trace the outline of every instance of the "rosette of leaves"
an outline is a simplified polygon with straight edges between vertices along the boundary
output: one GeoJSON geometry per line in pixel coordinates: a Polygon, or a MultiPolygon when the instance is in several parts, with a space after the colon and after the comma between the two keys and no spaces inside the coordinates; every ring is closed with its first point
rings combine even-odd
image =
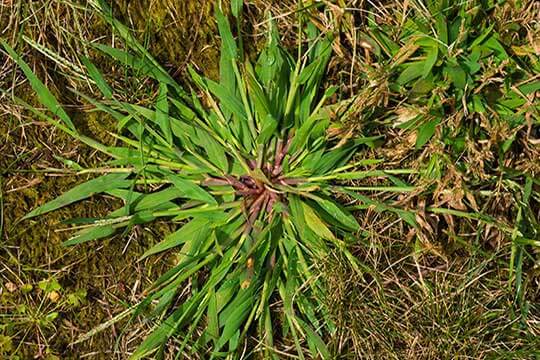
{"type": "MultiPolygon", "coordinates": [[[[348,250],[348,243],[354,241],[360,227],[355,218],[336,198],[354,194],[355,188],[339,185],[342,180],[389,176],[397,185],[387,189],[407,191],[408,187],[392,175],[409,171],[359,170],[360,166],[374,163],[370,160],[350,162],[357,148],[365,144],[372,145],[375,138],[363,138],[342,142],[328,138],[331,110],[324,105],[335,89],[322,90],[321,85],[332,50],[332,37],[321,33],[311,24],[302,27],[306,45],[294,57],[282,48],[275,28],[271,26],[267,43],[254,66],[242,56],[242,40],[234,38],[227,19],[218,8],[215,14],[221,38],[220,82],[204,78],[191,69],[190,74],[199,91],[188,92],[171,77],[112,15],[103,3],[97,7],[125,41],[128,51],[101,45],[94,47],[159,83],[159,93],[153,108],[120,102],[96,67],[86,57],[87,78],[103,92],[103,99],[97,100],[79,94],[100,110],[119,120],[116,136],[124,146],[106,146],[79,133],[66,112],[28,66],[8,45],[4,46],[26,75],[43,103],[55,116],[30,108],[36,114],[83,142],[111,156],[112,160],[102,168],[78,170],[105,174],[79,185],[28,214],[27,219],[43,214],[99,193],[104,193],[122,199],[126,204],[102,219],[77,219],[73,222],[83,227],[66,244],[73,245],[110,236],[119,231],[163,217],[179,223],[178,229],[150,248],[142,258],[173,249],[177,254],[177,264],[158,279],[148,291],[148,297],[133,310],[134,316],[142,312],[156,320],[157,326],[131,357],[141,358],[163,349],[171,337],[177,339],[179,350],[218,357],[237,353],[249,333],[257,334],[256,346],[269,357],[276,357],[274,338],[291,339],[299,357],[303,359],[306,348],[313,357],[330,358],[330,351],[322,339],[334,329],[319,301],[326,293],[313,270],[316,262],[333,250],[341,251],[359,273],[363,268],[348,250]]],[[[241,2],[233,1],[232,15],[241,17],[241,2]]],[[[356,194],[357,199],[370,203],[367,198],[356,194]]]]}

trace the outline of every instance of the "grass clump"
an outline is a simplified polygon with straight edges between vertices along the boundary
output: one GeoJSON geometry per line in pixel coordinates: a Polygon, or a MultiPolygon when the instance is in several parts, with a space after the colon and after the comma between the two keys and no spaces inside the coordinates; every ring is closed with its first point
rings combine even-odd
{"type": "MultiPolygon", "coordinates": [[[[520,17],[516,14],[509,16],[507,5],[489,1],[435,1],[416,1],[379,8],[378,14],[387,14],[383,17],[370,16],[367,20],[363,41],[375,58],[377,65],[383,64],[390,77],[388,89],[403,96],[406,100],[391,124],[396,127],[414,130],[417,134],[416,149],[428,143],[439,127],[446,146],[452,147],[455,153],[464,152],[468,138],[488,139],[490,130],[498,128],[498,138],[493,140],[500,149],[501,156],[509,149],[515,140],[514,130],[527,125],[527,120],[535,110],[533,105],[534,93],[540,89],[540,82],[534,77],[540,70],[536,54],[531,43],[535,35],[534,30],[514,20],[520,17]]],[[[535,11],[521,4],[513,13],[521,12],[522,22],[533,19],[535,11]]]]}
{"type": "MultiPolygon", "coordinates": [[[[417,192],[402,198],[401,203],[414,211],[419,226],[405,236],[406,231],[379,236],[378,217],[368,210],[362,213],[374,227],[372,240],[363,242],[357,254],[381,276],[380,285],[354,291],[355,281],[347,288],[342,280],[351,278],[351,271],[332,282],[346,288],[329,308],[341,309],[332,315],[342,321],[340,328],[348,329],[340,345],[363,357],[408,358],[533,358],[537,357],[538,311],[537,283],[539,219],[538,142],[536,132],[540,123],[538,93],[538,5],[531,2],[451,1],[412,1],[371,4],[358,33],[357,64],[367,76],[361,77],[369,91],[360,90],[355,103],[362,110],[359,125],[376,127],[385,133],[388,141],[382,149],[388,158],[419,170],[417,192]],[[474,271],[483,279],[463,285],[460,276],[474,271]],[[377,107],[383,108],[376,117],[371,116],[377,107]]],[[[329,280],[340,271],[337,265],[326,275],[329,280]]],[[[380,225],[384,230],[393,220],[385,218],[380,225]]]]}
{"type": "MultiPolygon", "coordinates": [[[[192,12],[192,4],[154,13],[135,41],[125,27],[104,12],[122,38],[113,48],[102,45],[108,40],[88,40],[95,45],[86,57],[72,61],[81,71],[66,76],[77,97],[86,99],[85,114],[64,107],[68,121],[30,110],[113,160],[94,167],[82,161],[62,160],[70,174],[107,175],[86,183],[31,214],[46,212],[102,191],[125,205],[104,218],[80,206],[66,207],[32,222],[30,229],[16,230],[19,238],[39,233],[36,229],[53,217],[85,217],[67,221],[77,232],[69,244],[116,235],[98,255],[129,249],[131,256],[147,243],[132,240],[165,223],[178,229],[145,253],[143,262],[124,261],[145,274],[162,273],[148,264],[175,267],[146,292],[140,306],[123,311],[95,330],[109,326],[115,336],[114,322],[135,313],[147,315],[143,328],[154,325],[155,331],[133,356],[155,355],[154,348],[187,357],[251,356],[254,352],[264,357],[424,358],[535,358],[538,341],[538,296],[539,172],[537,79],[538,67],[538,6],[529,2],[479,1],[337,2],[308,2],[300,11],[289,2],[269,3],[259,0],[225,11],[243,27],[244,42],[235,39],[225,19],[218,15],[222,44],[221,72],[173,45],[170,52],[153,40],[175,38],[175,27],[163,26],[178,10],[192,12]],[[383,157],[385,167],[418,168],[413,187],[398,176],[413,170],[377,171],[378,161],[383,157]],[[187,68],[188,58],[205,70],[206,79],[190,68],[191,80],[176,84],[177,72],[187,68]],[[250,30],[271,26],[265,47],[250,30]],[[275,12],[280,24],[258,19],[263,7],[275,12]],[[301,44],[293,56],[279,44],[275,26],[280,25],[281,44],[301,44]],[[101,92],[97,100],[87,96],[86,84],[101,92]],[[357,138],[358,134],[381,134],[380,138],[357,138]],[[401,192],[397,208],[392,190],[401,192]],[[177,58],[174,69],[165,59],[177,58]],[[117,240],[129,232],[126,244],[117,240]],[[81,135],[92,133],[99,142],[81,135]],[[338,90],[324,88],[338,82],[338,90]]],[[[34,79],[33,84],[55,115],[60,103],[73,101],[37,71],[47,88],[34,79]]],[[[125,22],[140,28],[144,10],[120,0],[113,5],[125,22]]],[[[5,198],[10,222],[17,201],[17,213],[24,212],[36,196],[18,202],[35,189],[16,190],[5,198]]],[[[84,263],[101,264],[89,250],[95,242],[69,249],[87,256],[84,263]]],[[[45,248],[37,249],[30,244],[19,247],[37,257],[26,263],[38,264],[45,248]]],[[[126,355],[138,341],[131,339],[113,351],[126,355]]],[[[61,353],[66,357],[83,348],[104,346],[86,342],[61,353]]],[[[210,58],[219,51],[198,44],[192,48],[210,58]]],[[[105,282],[88,291],[90,302],[95,301],[95,291],[109,286],[105,282]]],[[[52,321],[65,330],[66,313],[52,321]]],[[[46,339],[51,348],[62,348],[61,341],[46,339]]],[[[132,295],[126,303],[142,300],[134,289],[132,295]]],[[[11,349],[11,338],[0,338],[0,343],[11,349]]],[[[213,36],[192,36],[214,44],[213,36]]],[[[18,298],[5,297],[13,310],[18,298]]],[[[8,273],[11,289],[18,280],[8,273]]],[[[54,233],[49,244],[61,238],[61,233],[54,233]]],[[[69,278],[58,276],[62,287],[69,278]]],[[[64,61],[61,72],[72,68],[64,61]]],[[[145,4],[171,4],[170,0],[145,4]]],[[[214,19],[204,23],[214,29],[214,19]]]]}
{"type": "MultiPolygon", "coordinates": [[[[89,79],[102,92],[104,100],[96,100],[78,93],[99,110],[117,119],[117,131],[112,135],[123,145],[107,146],[78,132],[70,116],[24,61],[5,43],[4,48],[20,66],[44,105],[53,113],[54,117],[29,106],[35,114],[79,140],[114,158],[99,168],[74,168],[74,172],[104,174],[76,187],[25,216],[30,219],[99,193],[105,193],[124,201],[124,205],[104,218],[80,218],[67,221],[79,230],[65,245],[73,245],[104,238],[159,218],[171,218],[181,226],[143,254],[143,258],[178,247],[176,265],[153,284],[146,299],[133,310],[135,316],[143,311],[151,318],[162,320],[131,357],[141,358],[164,348],[170,337],[178,338],[178,352],[224,356],[240,353],[248,333],[256,330],[258,340],[254,350],[276,359],[276,340],[292,339],[292,347],[302,359],[306,354],[328,358],[332,355],[322,339],[336,330],[322,303],[327,291],[313,272],[314,263],[323,259],[332,249],[342,254],[356,272],[363,273],[362,264],[348,251],[348,245],[360,231],[358,221],[334,198],[348,196],[369,202],[354,190],[367,188],[342,185],[343,181],[373,176],[390,178],[394,185],[375,188],[380,191],[408,192],[412,188],[397,177],[412,170],[362,171],[362,165],[377,164],[378,160],[350,161],[359,146],[372,145],[377,138],[333,139],[328,135],[332,110],[324,104],[335,93],[335,88],[320,89],[332,50],[332,38],[309,23],[300,27],[306,46],[300,46],[296,58],[279,46],[279,37],[272,24],[267,44],[254,66],[244,58],[242,38],[235,40],[226,17],[217,7],[216,18],[221,37],[220,83],[200,76],[192,68],[189,73],[203,96],[180,86],[113,15],[104,2],[94,4],[127,44],[128,52],[96,43],[96,49],[160,83],[153,108],[120,101],[95,65],[86,57],[82,58],[89,79]]],[[[231,14],[238,19],[242,16],[242,2],[232,1],[231,14]]]]}

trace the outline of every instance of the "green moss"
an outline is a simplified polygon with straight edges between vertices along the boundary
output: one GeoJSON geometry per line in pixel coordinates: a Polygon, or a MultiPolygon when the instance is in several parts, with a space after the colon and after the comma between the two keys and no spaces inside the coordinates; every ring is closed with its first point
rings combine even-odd
{"type": "MultiPolygon", "coordinates": [[[[113,358],[111,351],[125,322],[94,336],[92,340],[68,347],[76,338],[106,321],[140,298],[143,289],[165,270],[173,259],[153,258],[142,264],[137,260],[145,250],[172,230],[172,224],[160,223],[144,229],[140,228],[107,240],[68,248],[61,245],[70,235],[62,221],[73,218],[103,216],[120,204],[104,197],[95,197],[30,221],[18,222],[29,211],[67,191],[86,178],[71,176],[46,176],[40,171],[46,168],[61,168],[65,166],[54,157],[61,156],[87,167],[95,166],[102,161],[93,151],[50,126],[33,123],[37,121],[30,113],[10,104],[5,104],[13,115],[0,122],[0,161],[3,227],[0,266],[14,270],[2,276],[0,284],[13,283],[19,287],[13,293],[2,286],[0,298],[0,313],[24,315],[25,321],[18,322],[11,318],[0,325],[0,357],[16,354],[23,358],[49,354],[65,359],[78,358],[83,354],[97,352],[96,358],[113,358]],[[53,277],[61,285],[59,302],[52,302],[38,286],[39,282],[53,277]],[[79,306],[73,306],[65,302],[71,295],[85,292],[86,296],[79,306]],[[46,319],[52,313],[58,313],[58,317],[46,319]]],[[[209,78],[218,79],[219,39],[213,14],[215,5],[213,1],[144,0],[137,1],[117,0],[113,5],[119,19],[131,26],[139,38],[165,67],[181,81],[186,65],[192,63],[209,78]]],[[[24,5],[25,27],[13,27],[13,39],[23,34],[62,54],[67,59],[75,59],[83,45],[71,38],[73,49],[67,47],[54,25],[59,13],[66,19],[83,18],[61,0],[54,0],[46,7],[32,7],[31,3],[24,5]],[[47,12],[52,7],[55,13],[47,12]]],[[[55,64],[21,42],[13,44],[63,104],[75,104],[78,100],[66,87],[74,85],[55,64]]],[[[66,107],[80,132],[106,144],[113,144],[114,140],[108,133],[115,125],[115,121],[102,113],[66,107]]],[[[124,86],[124,95],[136,97],[144,90],[143,98],[152,98],[152,87],[141,83],[145,79],[130,78],[123,68],[108,58],[90,51],[93,61],[115,85],[124,86]]],[[[81,31],[68,27],[76,25],[74,21],[65,23],[65,32],[83,35],[90,40],[97,39],[101,43],[110,43],[111,27],[97,17],[91,17],[91,22],[81,22],[81,31]]],[[[28,82],[15,87],[15,93],[31,105],[41,107],[28,82]]],[[[10,88],[12,78],[0,79],[0,89],[10,88]]],[[[9,18],[9,11],[0,14],[0,22],[9,18]]],[[[256,44],[248,44],[248,49],[256,48],[256,44]]],[[[132,341],[129,346],[136,346],[138,341],[132,341]]]]}
{"type": "MultiPolygon", "coordinates": [[[[172,224],[155,224],[150,228],[138,228],[110,239],[69,248],[61,246],[71,233],[61,229],[68,227],[61,222],[70,218],[102,216],[120,205],[102,197],[95,197],[30,221],[18,222],[20,218],[36,207],[58,196],[85,179],[73,176],[47,176],[36,170],[64,167],[54,156],[61,156],[90,167],[95,166],[102,160],[91,150],[49,126],[30,124],[37,119],[12,104],[6,104],[13,115],[0,122],[0,149],[5,156],[0,157],[3,228],[0,252],[0,265],[13,270],[1,277],[0,314],[18,314],[26,320],[18,322],[10,318],[0,324],[0,357],[16,354],[23,358],[32,358],[38,354],[56,355],[63,359],[79,358],[81,354],[98,351],[96,358],[110,358],[119,333],[106,330],[87,341],[72,347],[68,346],[80,335],[108,320],[138,299],[144,288],[169,265],[161,258],[147,260],[144,264],[138,263],[139,256],[150,246],[172,230],[172,224]],[[59,303],[52,302],[38,286],[39,282],[52,276],[61,284],[59,303]],[[87,294],[80,306],[73,306],[65,301],[70,295],[82,292],[87,294]],[[11,293],[3,285],[10,282],[19,288],[11,293]],[[51,313],[58,313],[57,317],[49,322],[44,322],[51,313]],[[32,290],[21,290],[22,283],[32,286],[32,290]]],[[[181,69],[192,60],[210,76],[217,76],[218,42],[213,17],[213,4],[193,1],[174,2],[170,0],[130,2],[118,1],[117,10],[133,24],[136,32],[143,40],[146,36],[149,49],[169,70],[181,69]]],[[[100,113],[67,108],[81,132],[108,145],[115,141],[108,133],[115,125],[115,120],[100,113]]],[[[53,79],[46,84],[59,98],[62,103],[73,104],[73,97],[66,89],[68,83],[62,75],[52,70],[56,67],[34,51],[26,52],[20,43],[17,51],[27,53],[27,62],[41,65],[34,67],[41,79],[53,79]]],[[[92,39],[111,32],[108,26],[95,17],[93,22],[85,24],[84,32],[92,39]]],[[[26,83],[15,88],[15,93],[32,105],[39,106],[39,101],[26,83]]],[[[116,77],[111,60],[97,57],[96,62],[108,76],[116,77]]],[[[36,39],[40,34],[32,32],[35,27],[27,26],[25,35],[36,39]]],[[[11,79],[0,79],[0,88],[9,88],[11,79]]],[[[115,326],[118,332],[124,328],[125,322],[115,326]]],[[[44,21],[38,17],[48,14],[39,14],[30,21],[44,21]]],[[[58,2],[61,11],[67,6],[58,2]]]]}
{"type": "Polygon", "coordinates": [[[109,133],[115,129],[117,123],[115,119],[105,113],[96,111],[90,111],[88,112],[78,113],[75,118],[76,122],[82,124],[87,135],[106,145],[113,145],[116,139],[109,133]]]}
{"type": "MultiPolygon", "coordinates": [[[[36,186],[4,195],[6,251],[0,253],[1,262],[12,269],[18,269],[17,276],[9,277],[10,282],[20,284],[19,278],[26,284],[34,286],[29,295],[20,289],[12,293],[3,291],[1,302],[3,310],[12,313],[22,306],[37,320],[33,322],[29,320],[23,322],[20,326],[14,325],[3,330],[5,336],[12,337],[14,343],[18,343],[26,326],[39,328],[40,332],[30,332],[26,341],[36,344],[56,334],[49,343],[50,350],[64,358],[74,358],[79,354],[98,349],[111,349],[115,341],[107,331],[96,336],[91,343],[83,343],[73,348],[67,346],[79,335],[90,330],[125,308],[120,302],[130,302],[130,289],[139,282],[137,293],[149,284],[144,280],[140,283],[142,277],[137,259],[149,245],[156,242],[171,230],[169,224],[157,224],[150,230],[138,229],[132,232],[130,244],[126,246],[128,236],[119,236],[97,243],[90,243],[71,248],[61,246],[70,234],[59,230],[66,227],[61,222],[69,218],[102,216],[119,205],[107,199],[96,197],[30,221],[15,223],[31,209],[53,198],[80,182],[82,178],[34,176],[41,182],[36,186]],[[83,305],[76,307],[67,303],[59,305],[52,303],[36,284],[52,276],[62,285],[61,300],[67,299],[69,295],[83,291],[88,294],[83,305]],[[59,317],[52,322],[54,326],[46,326],[38,321],[53,312],[59,312],[59,317]],[[43,334],[44,339],[39,339],[39,333],[43,334]]],[[[150,279],[162,273],[166,262],[144,264],[150,279]]],[[[18,350],[25,359],[39,353],[37,345],[29,345],[18,350]]]]}
{"type": "Polygon", "coordinates": [[[176,70],[182,70],[191,61],[202,68],[207,76],[217,78],[218,71],[219,45],[217,34],[217,29],[213,15],[214,11],[214,2],[210,1],[145,0],[138,1],[118,0],[115,3],[119,18],[124,20],[124,23],[132,25],[141,40],[146,43],[151,53],[158,58],[160,62],[176,70]]]}

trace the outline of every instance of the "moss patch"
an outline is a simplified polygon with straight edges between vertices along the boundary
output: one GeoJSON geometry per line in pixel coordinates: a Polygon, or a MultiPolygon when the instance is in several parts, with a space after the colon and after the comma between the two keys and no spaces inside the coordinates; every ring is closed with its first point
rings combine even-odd
{"type": "MultiPolygon", "coordinates": [[[[168,265],[168,260],[161,257],[138,263],[138,257],[151,245],[171,231],[171,224],[159,223],[149,228],[138,228],[110,239],[69,248],[62,246],[62,242],[68,239],[70,232],[61,230],[68,227],[61,222],[70,218],[102,216],[121,204],[110,199],[96,197],[30,221],[18,222],[20,218],[34,208],[52,199],[85,180],[81,177],[65,176],[44,169],[66,167],[58,156],[86,167],[95,166],[104,160],[88,148],[48,125],[44,124],[19,107],[2,99],[3,108],[9,115],[0,122],[0,163],[2,222],[0,257],[0,314],[9,314],[0,320],[0,358],[15,356],[27,358],[69,359],[92,353],[90,358],[109,359],[132,350],[138,341],[128,343],[120,336],[126,323],[122,322],[96,335],[90,340],[74,346],[69,346],[78,337],[106,321],[140,299],[143,291],[168,265]],[[51,290],[45,283],[57,283],[51,290]]],[[[143,1],[137,2],[117,1],[116,8],[164,65],[177,76],[189,61],[194,61],[208,74],[217,74],[218,45],[213,16],[213,2],[201,4],[197,1],[143,1]]],[[[26,54],[25,58],[64,104],[77,102],[66,88],[74,83],[59,68],[35,51],[27,52],[28,47],[18,41],[17,52],[26,54]]],[[[69,107],[68,110],[81,132],[109,144],[115,141],[106,133],[116,125],[111,119],[87,109],[69,107]]],[[[40,12],[29,4],[22,10],[34,14],[21,29],[13,29],[15,35],[22,33],[33,39],[40,39],[40,32],[48,34],[44,44],[54,49],[61,47],[61,35],[46,29],[54,24],[50,18],[53,14],[44,10],[40,12]]],[[[15,93],[31,104],[39,107],[39,101],[17,71],[14,78],[0,78],[0,87],[6,89],[15,84],[15,93]]],[[[89,22],[84,24],[83,32],[89,40],[106,35],[110,38],[110,29],[96,17],[91,17],[89,22]]],[[[114,81],[129,81],[109,60],[95,57],[98,65],[106,71],[110,68],[114,81]]],[[[77,10],[60,1],[53,1],[60,12],[70,19],[77,10]]],[[[62,50],[67,58],[79,56],[76,49],[67,49],[64,44],[62,50]]],[[[67,30],[77,34],[75,22],[67,22],[67,30]]],[[[14,14],[3,13],[1,24],[14,14]]],[[[129,332],[125,337],[134,340],[129,332]]]]}
{"type": "Polygon", "coordinates": [[[114,3],[118,18],[133,28],[141,41],[146,44],[151,53],[167,67],[171,68],[176,75],[183,71],[186,65],[191,61],[201,67],[208,76],[216,78],[218,73],[219,45],[217,34],[217,27],[213,16],[215,1],[186,1],[164,0],[145,0],[137,1],[119,0],[114,3]]]}

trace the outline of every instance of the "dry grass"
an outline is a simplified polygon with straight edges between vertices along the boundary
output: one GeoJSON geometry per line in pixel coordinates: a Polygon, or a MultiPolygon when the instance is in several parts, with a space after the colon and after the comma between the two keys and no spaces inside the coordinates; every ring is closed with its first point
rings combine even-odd
{"type": "MultiPolygon", "coordinates": [[[[370,47],[365,26],[371,13],[377,23],[394,26],[396,40],[401,26],[419,2],[372,2],[335,0],[327,3],[323,12],[309,10],[317,27],[337,34],[328,82],[338,84],[343,97],[354,96],[345,121],[335,126],[338,137],[366,133],[385,134],[384,145],[360,156],[385,158],[389,165],[420,169],[422,176],[414,182],[418,190],[400,199],[399,206],[418,211],[419,228],[413,229],[396,216],[380,213],[371,208],[356,213],[366,232],[355,246],[355,254],[373,271],[361,279],[341,259],[331,255],[320,269],[329,286],[328,304],[339,330],[330,343],[341,358],[368,359],[534,358],[540,345],[540,280],[538,247],[527,246],[522,256],[522,296],[516,296],[516,279],[510,272],[510,258],[515,244],[511,230],[520,229],[538,237],[539,230],[533,220],[540,220],[538,93],[528,98],[527,124],[516,128],[459,110],[447,113],[445,125],[454,133],[476,122],[486,135],[482,139],[466,136],[463,151],[455,152],[443,143],[446,135],[439,128],[433,141],[421,150],[415,150],[416,133],[386,126],[393,121],[402,122],[427,110],[390,86],[396,76],[392,69],[397,60],[376,56],[370,47]],[[516,223],[526,177],[533,178],[532,195],[524,210],[532,220],[516,223]],[[498,149],[500,142],[513,136],[517,137],[509,151],[500,156],[498,149]],[[455,212],[433,213],[432,208],[448,208],[455,212]]],[[[141,297],[144,286],[163,269],[163,258],[140,264],[135,261],[147,244],[166,230],[167,224],[133,234],[127,248],[123,237],[67,251],[59,246],[66,235],[54,231],[66,212],[46,217],[31,224],[15,224],[17,218],[79,181],[49,169],[66,167],[55,155],[83,164],[99,162],[97,155],[35,119],[8,99],[13,92],[35,105],[25,81],[8,58],[0,59],[0,88],[8,91],[0,97],[0,176],[1,186],[0,313],[9,315],[0,317],[0,357],[19,347],[24,357],[57,355],[61,358],[125,358],[147,331],[149,324],[133,323],[124,334],[121,325],[108,329],[91,340],[70,348],[69,344],[81,334],[117,314],[141,297]],[[51,300],[48,294],[37,289],[39,281],[53,277],[61,283],[63,298],[82,289],[87,291],[86,299],[79,307],[51,300]],[[29,309],[22,327],[13,324],[22,304],[29,309]],[[55,311],[62,315],[50,323],[39,322],[55,311]],[[35,287],[28,295],[20,291],[26,283],[35,287]]],[[[133,76],[90,51],[81,40],[115,43],[109,28],[82,6],[59,0],[43,1],[11,0],[0,5],[0,35],[14,45],[46,83],[78,116],[79,125],[89,134],[104,138],[107,127],[102,118],[93,118],[73,95],[68,95],[67,86],[92,93],[92,88],[80,78],[79,54],[84,53],[97,60],[101,68],[108,69],[109,80],[130,100],[148,101],[155,96],[153,84],[133,76]],[[35,49],[41,46],[52,50],[62,58],[53,59],[35,49]],[[22,34],[35,43],[34,48],[22,39],[22,34]]],[[[170,1],[117,2],[118,16],[135,29],[172,74],[180,78],[188,62],[211,74],[217,72],[215,26],[211,18],[211,1],[204,2],[200,9],[188,1],[177,7],[170,1]],[[146,19],[147,9],[156,9],[146,19]]],[[[507,43],[514,44],[516,53],[530,46],[534,51],[519,61],[538,61],[540,32],[538,3],[531,1],[519,11],[509,3],[496,6],[493,16],[496,30],[507,43]]],[[[296,45],[295,2],[253,1],[247,8],[245,36],[253,38],[253,53],[265,28],[265,11],[274,14],[288,46],[296,45]]],[[[97,216],[109,206],[108,199],[99,199],[69,208],[69,216],[97,216]]],[[[483,82],[497,85],[506,74],[495,67],[483,82]]]]}

